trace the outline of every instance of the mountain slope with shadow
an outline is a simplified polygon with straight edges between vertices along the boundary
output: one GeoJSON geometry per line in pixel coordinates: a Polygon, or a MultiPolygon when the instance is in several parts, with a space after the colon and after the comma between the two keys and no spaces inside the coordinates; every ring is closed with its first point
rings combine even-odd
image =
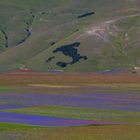
{"type": "Polygon", "coordinates": [[[129,1],[127,0],[88,0],[73,0],[69,1],[65,0],[26,0],[22,1],[16,0],[6,0],[0,2],[0,71],[13,71],[22,68],[23,66],[34,71],[48,71],[50,67],[53,70],[58,70],[74,72],[103,72],[115,70],[130,70],[140,66],[140,43],[139,39],[140,35],[140,5],[138,0],[129,1]]]}

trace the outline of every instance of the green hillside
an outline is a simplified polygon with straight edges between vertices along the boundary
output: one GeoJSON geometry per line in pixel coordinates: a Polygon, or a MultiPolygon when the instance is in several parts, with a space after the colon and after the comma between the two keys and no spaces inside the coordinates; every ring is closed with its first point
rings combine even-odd
{"type": "Polygon", "coordinates": [[[23,0],[25,1],[17,0],[5,0],[0,2],[0,71],[13,71],[22,67],[26,67],[35,71],[47,71],[54,70],[90,72],[106,71],[114,69],[128,69],[140,66],[140,11],[139,12],[140,5],[139,0],[63,0],[23,0]]]}

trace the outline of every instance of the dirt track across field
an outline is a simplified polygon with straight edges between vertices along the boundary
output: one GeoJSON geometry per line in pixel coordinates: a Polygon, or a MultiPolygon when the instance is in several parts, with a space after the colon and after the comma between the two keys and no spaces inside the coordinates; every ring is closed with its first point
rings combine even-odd
{"type": "Polygon", "coordinates": [[[140,84],[140,75],[123,74],[117,75],[112,75],[106,74],[108,75],[102,74],[83,73],[29,73],[31,74],[26,73],[22,74],[18,73],[3,73],[5,74],[0,74],[0,85],[20,85],[39,84],[51,84],[64,85],[62,84],[69,85],[73,85],[92,84],[140,84]]]}

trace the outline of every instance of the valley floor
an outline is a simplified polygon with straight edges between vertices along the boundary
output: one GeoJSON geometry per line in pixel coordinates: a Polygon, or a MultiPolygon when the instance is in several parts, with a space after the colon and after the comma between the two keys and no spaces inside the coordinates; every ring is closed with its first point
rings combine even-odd
{"type": "Polygon", "coordinates": [[[135,74],[109,75],[105,74],[99,75],[92,73],[20,73],[1,73],[0,76],[0,140],[35,140],[39,139],[44,140],[48,139],[50,140],[54,140],[58,138],[62,140],[126,140],[139,140],[140,122],[140,76],[135,74]]]}

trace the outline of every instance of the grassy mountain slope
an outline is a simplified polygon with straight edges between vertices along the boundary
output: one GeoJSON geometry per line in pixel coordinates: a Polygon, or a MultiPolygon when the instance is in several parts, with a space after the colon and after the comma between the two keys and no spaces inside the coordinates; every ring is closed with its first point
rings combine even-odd
{"type": "Polygon", "coordinates": [[[24,66],[37,71],[59,70],[70,71],[101,71],[122,68],[131,68],[140,65],[140,49],[139,44],[140,28],[139,1],[137,0],[130,1],[130,0],[80,0],[72,1],[62,0],[26,0],[22,1],[16,0],[6,0],[0,3],[0,53],[0,69],[1,71],[18,69],[24,66]],[[68,46],[76,42],[81,44],[77,47],[68,46]],[[89,16],[85,16],[86,14],[93,12],[95,13],[89,16]],[[82,55],[87,58],[83,60],[82,55]],[[55,52],[56,49],[60,51],[55,52]],[[81,18],[78,16],[84,16],[81,18]]]}

